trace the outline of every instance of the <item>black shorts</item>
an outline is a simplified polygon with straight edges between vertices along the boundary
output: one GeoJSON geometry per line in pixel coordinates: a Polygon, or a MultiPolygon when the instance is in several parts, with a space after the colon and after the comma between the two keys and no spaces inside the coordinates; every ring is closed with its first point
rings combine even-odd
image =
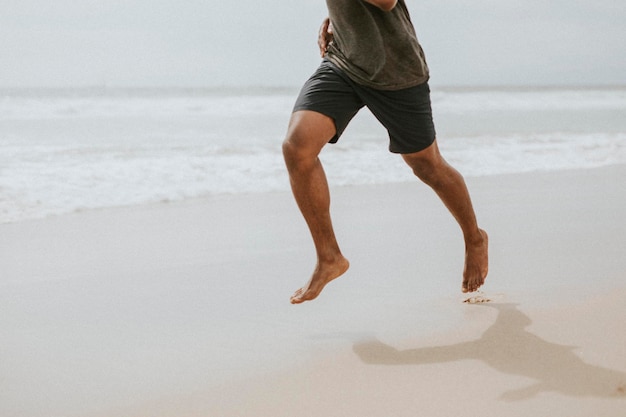
{"type": "Polygon", "coordinates": [[[389,150],[394,153],[406,154],[420,151],[430,146],[435,141],[435,132],[430,99],[430,90],[427,83],[401,90],[379,90],[360,85],[354,82],[336,66],[327,60],[323,60],[319,68],[305,83],[296,101],[293,111],[308,110],[324,114],[334,120],[336,133],[329,143],[336,143],[350,121],[362,107],[366,106],[388,131],[390,140],[389,150]]]}

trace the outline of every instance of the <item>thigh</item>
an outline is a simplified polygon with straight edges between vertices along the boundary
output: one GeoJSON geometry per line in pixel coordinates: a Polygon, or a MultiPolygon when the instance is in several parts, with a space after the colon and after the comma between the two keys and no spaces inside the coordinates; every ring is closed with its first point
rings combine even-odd
{"type": "Polygon", "coordinates": [[[323,147],[335,136],[336,132],[334,121],[330,117],[318,112],[306,110],[300,110],[292,113],[287,132],[286,143],[299,151],[300,153],[313,156],[317,156],[323,147]]]}
{"type": "Polygon", "coordinates": [[[326,116],[332,120],[335,128],[335,134],[327,141],[334,143],[338,140],[350,121],[364,105],[364,103],[354,89],[352,84],[327,61],[323,61],[319,68],[307,81],[302,88],[294,106],[293,112],[308,111],[315,112],[326,116]]]}

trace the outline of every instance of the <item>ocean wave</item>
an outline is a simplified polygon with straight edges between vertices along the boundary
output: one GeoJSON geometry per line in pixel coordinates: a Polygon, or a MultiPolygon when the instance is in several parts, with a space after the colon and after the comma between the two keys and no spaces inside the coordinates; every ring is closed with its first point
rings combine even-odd
{"type": "MultiPolygon", "coordinates": [[[[29,96],[0,100],[0,162],[0,222],[4,223],[84,210],[207,197],[220,194],[288,191],[289,184],[281,153],[281,141],[287,126],[293,95],[283,93],[251,95],[163,95],[99,97],[93,96],[29,96]]],[[[626,121],[614,115],[626,110],[622,91],[576,91],[538,93],[490,91],[482,92],[445,92],[433,94],[435,111],[444,132],[438,143],[446,159],[467,177],[568,169],[589,168],[626,163],[626,121]],[[572,98],[584,96],[577,105],[572,98]]],[[[372,116],[363,111],[352,123],[338,144],[326,148],[321,155],[331,186],[373,184],[416,181],[399,156],[387,152],[386,132],[372,116]]]]}
{"type": "MultiPolygon", "coordinates": [[[[156,150],[149,147],[128,149],[112,147],[104,149],[64,148],[30,149],[27,153],[16,148],[6,154],[16,162],[5,161],[5,167],[0,174],[0,223],[82,210],[197,198],[219,194],[288,191],[288,180],[279,148],[251,147],[240,150],[235,148],[210,146],[204,148],[195,146],[185,147],[180,145],[156,150]]],[[[589,168],[626,163],[626,134],[594,135],[551,134],[530,136],[490,136],[459,138],[442,142],[440,146],[446,159],[467,177],[541,171],[589,168]]],[[[364,142],[360,146],[338,145],[330,148],[321,155],[331,185],[364,185],[414,181],[412,174],[397,156],[389,153],[377,142],[364,142]]]]}

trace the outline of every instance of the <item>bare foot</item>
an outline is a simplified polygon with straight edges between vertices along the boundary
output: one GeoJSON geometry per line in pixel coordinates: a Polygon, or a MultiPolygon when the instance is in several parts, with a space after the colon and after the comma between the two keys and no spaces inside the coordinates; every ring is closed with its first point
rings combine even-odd
{"type": "Polygon", "coordinates": [[[473,292],[478,290],[484,283],[488,272],[488,235],[484,230],[480,230],[480,234],[482,235],[482,239],[472,244],[466,244],[466,253],[465,266],[463,274],[463,284],[462,289],[463,293],[473,292]]]}
{"type": "Polygon", "coordinates": [[[290,300],[292,304],[299,304],[303,302],[315,299],[327,284],[347,271],[349,267],[349,261],[342,256],[337,260],[330,263],[318,263],[312,276],[308,283],[303,287],[297,290],[292,296],[290,300]]]}

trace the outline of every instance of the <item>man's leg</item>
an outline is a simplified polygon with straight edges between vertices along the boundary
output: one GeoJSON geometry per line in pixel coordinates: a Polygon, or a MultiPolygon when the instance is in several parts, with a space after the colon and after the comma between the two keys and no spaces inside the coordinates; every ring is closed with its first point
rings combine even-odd
{"type": "Polygon", "coordinates": [[[321,163],[318,156],[324,146],[335,134],[335,126],[332,119],[319,113],[310,111],[297,111],[292,114],[286,138],[283,144],[283,153],[290,178],[293,194],[312,235],[317,255],[317,265],[310,279],[307,284],[295,292],[291,298],[291,303],[296,304],[316,298],[327,283],[343,274],[349,267],[349,261],[342,255],[335,237],[330,215],[330,195],[327,180],[321,163]]]}
{"type": "Polygon", "coordinates": [[[465,262],[462,288],[463,292],[472,292],[478,290],[483,285],[488,272],[488,236],[484,230],[479,229],[467,187],[461,174],[446,162],[441,155],[436,141],[429,147],[416,153],[402,155],[404,159],[418,177],[435,191],[460,225],[464,236],[465,244],[465,262]]]}

